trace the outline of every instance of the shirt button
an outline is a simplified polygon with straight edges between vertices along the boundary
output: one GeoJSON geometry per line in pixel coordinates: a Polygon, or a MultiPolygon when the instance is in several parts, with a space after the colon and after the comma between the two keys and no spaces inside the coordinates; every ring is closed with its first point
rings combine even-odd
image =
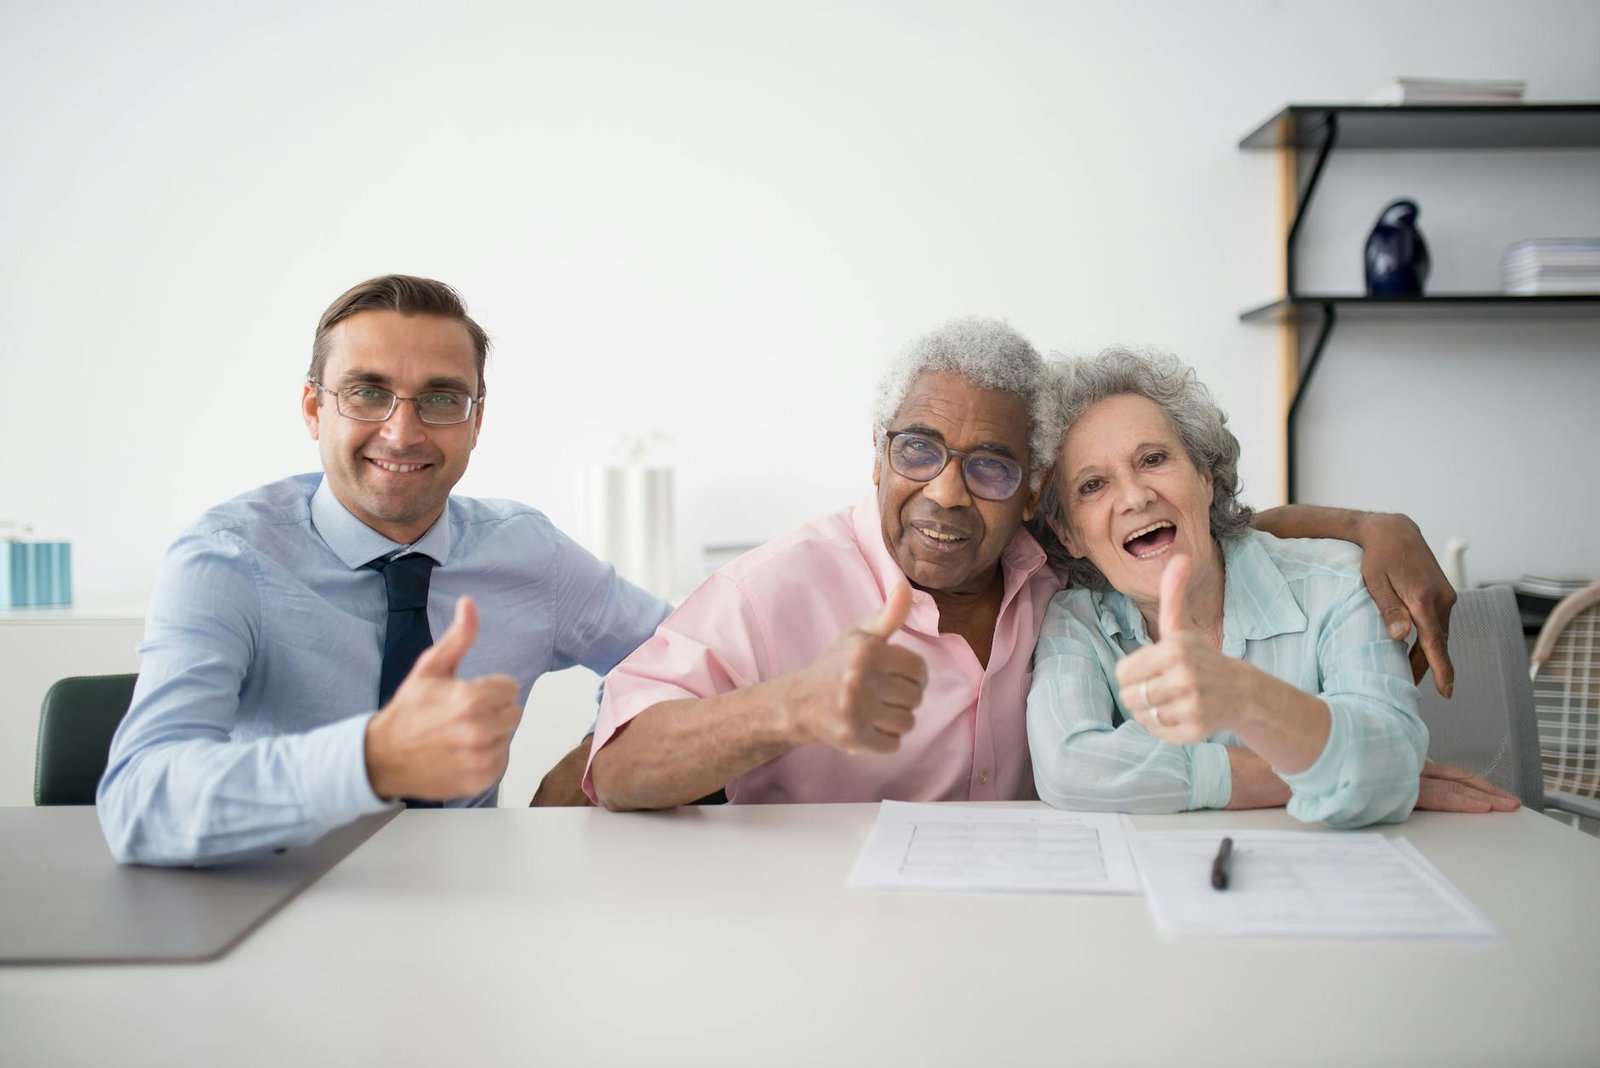
{"type": "Polygon", "coordinates": [[[980,784],[986,785],[989,781],[989,774],[986,772],[981,773],[979,778],[980,784]]]}

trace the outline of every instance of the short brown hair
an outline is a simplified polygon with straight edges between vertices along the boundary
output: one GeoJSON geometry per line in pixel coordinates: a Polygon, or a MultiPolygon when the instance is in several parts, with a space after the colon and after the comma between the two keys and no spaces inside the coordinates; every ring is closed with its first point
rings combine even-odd
{"type": "Polygon", "coordinates": [[[371,310],[390,310],[405,315],[430,315],[451,319],[466,327],[474,347],[479,400],[485,395],[484,371],[490,343],[485,331],[468,315],[465,303],[453,287],[435,280],[413,276],[394,274],[370,279],[351,288],[335,300],[322,315],[316,331],[308,377],[320,383],[328,354],[330,334],[339,323],[360,312],[371,310]]]}

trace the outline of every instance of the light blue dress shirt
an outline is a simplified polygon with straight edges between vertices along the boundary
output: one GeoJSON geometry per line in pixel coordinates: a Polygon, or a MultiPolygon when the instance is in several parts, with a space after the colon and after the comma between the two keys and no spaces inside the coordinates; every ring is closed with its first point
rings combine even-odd
{"type": "MultiPolygon", "coordinates": [[[[387,805],[370,788],[363,755],[366,725],[375,712],[387,614],[384,579],[365,564],[401,547],[359,521],[338,502],[319,472],[271,483],[210,510],[175,541],[160,567],[148,611],[139,677],[130,709],[115,736],[98,794],[99,817],[114,856],[127,863],[214,864],[313,841],[330,830],[387,805]]],[[[502,672],[518,680],[521,705],[539,674],[580,664],[602,675],[651,635],[671,606],[623,580],[553,526],[541,512],[514,502],[451,497],[444,515],[410,549],[435,558],[427,604],[430,629],[436,638],[451,623],[457,598],[470,593],[479,608],[480,632],[460,668],[462,678],[502,672]]],[[[447,803],[452,807],[495,805],[498,789],[447,803]]]]}
{"type": "MultiPolygon", "coordinates": [[[[1414,805],[1428,741],[1403,644],[1392,639],[1360,576],[1360,549],[1345,542],[1313,539],[1281,540],[1259,531],[1225,540],[1224,652],[1324,700],[1331,712],[1330,737],[1321,755],[1307,770],[1282,776],[1293,792],[1287,811],[1302,821],[1345,827],[1404,820],[1414,805]]],[[[1131,600],[1118,592],[1070,589],[1057,594],[1047,610],[1037,649],[1027,719],[1036,783],[1041,798],[1066,809],[1155,813],[1226,807],[1233,791],[1227,747],[1243,744],[1228,731],[1198,745],[1169,745],[1150,734],[1121,702],[1114,672],[1119,659],[1151,642],[1141,613],[1131,600]]]]}

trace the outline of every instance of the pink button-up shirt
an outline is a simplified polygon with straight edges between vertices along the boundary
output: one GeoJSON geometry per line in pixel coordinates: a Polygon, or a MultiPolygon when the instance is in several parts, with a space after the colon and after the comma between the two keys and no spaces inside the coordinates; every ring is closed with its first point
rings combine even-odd
{"type": "MultiPolygon", "coordinates": [[[[804,745],[732,780],[725,788],[730,801],[744,803],[1035,799],[1025,717],[1033,650],[1045,608],[1060,584],[1032,535],[1020,529],[1001,555],[1004,591],[987,669],[960,635],[939,633],[939,613],[931,594],[917,589],[906,623],[890,640],[921,655],[930,675],[913,727],[893,754],[849,754],[821,742],[804,745]]],[[[878,613],[902,573],[884,544],[875,494],[853,509],[823,517],[736,560],[713,575],[661,624],[655,635],[608,674],[592,752],[598,752],[632,717],[661,702],[715,696],[807,667],[829,649],[847,629],[878,613]]],[[[592,759],[582,786],[593,800],[592,759]]]]}

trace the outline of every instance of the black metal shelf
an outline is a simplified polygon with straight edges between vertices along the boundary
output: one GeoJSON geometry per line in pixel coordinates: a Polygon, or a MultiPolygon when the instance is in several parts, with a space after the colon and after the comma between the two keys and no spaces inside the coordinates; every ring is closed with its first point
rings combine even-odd
{"type": "Polygon", "coordinates": [[[1427,105],[1289,104],[1240,141],[1241,150],[1275,150],[1291,155],[1295,211],[1286,235],[1284,297],[1240,314],[1242,322],[1279,322],[1294,330],[1297,355],[1294,387],[1285,420],[1287,500],[1297,501],[1297,416],[1316,367],[1339,319],[1418,318],[1503,319],[1523,318],[1572,319],[1600,318],[1600,293],[1518,296],[1484,293],[1435,294],[1399,297],[1303,293],[1297,288],[1297,238],[1320,179],[1333,149],[1600,149],[1600,102],[1496,105],[1427,105]],[[1316,324],[1315,337],[1308,339],[1297,327],[1316,324]],[[1306,155],[1315,154],[1308,169],[1306,155]]]}
{"type": "Polygon", "coordinates": [[[1324,143],[1332,116],[1341,148],[1398,149],[1524,149],[1600,147],[1600,102],[1487,105],[1390,105],[1296,104],[1287,106],[1240,141],[1240,149],[1318,148],[1324,143]]]}
{"type": "Polygon", "coordinates": [[[1334,307],[1348,319],[1386,319],[1409,318],[1446,319],[1577,319],[1600,318],[1600,292],[1596,293],[1521,295],[1463,293],[1431,294],[1420,296],[1371,296],[1360,294],[1302,294],[1277,300],[1242,312],[1239,317],[1243,322],[1277,322],[1326,315],[1326,307],[1334,307]]]}

